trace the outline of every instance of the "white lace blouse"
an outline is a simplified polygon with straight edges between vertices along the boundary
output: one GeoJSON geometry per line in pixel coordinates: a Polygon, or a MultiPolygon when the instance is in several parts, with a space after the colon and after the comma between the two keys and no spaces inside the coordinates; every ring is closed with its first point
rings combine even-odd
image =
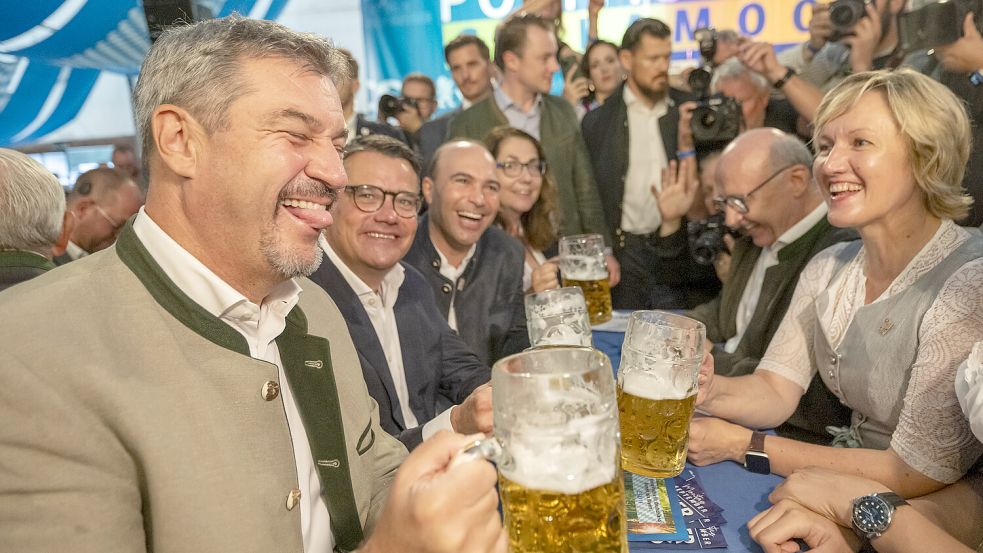
{"type": "MultiPolygon", "coordinates": [[[[891,448],[912,468],[938,481],[951,482],[962,476],[980,453],[980,445],[974,438],[957,400],[953,384],[958,366],[966,359],[974,343],[983,340],[983,257],[965,264],[951,275],[926,313],[918,331],[919,343],[898,424],[891,437],[891,448]]],[[[864,253],[863,247],[833,281],[835,257],[848,243],[833,246],[817,255],[803,270],[788,311],[757,369],[771,371],[797,384],[805,390],[818,369],[813,356],[813,336],[819,322],[814,305],[820,293],[829,288],[833,299],[820,317],[834,348],[841,343],[858,309],[864,305],[865,292],[864,253]]],[[[935,235],[875,302],[882,301],[905,290],[970,238],[970,231],[944,220],[935,235]]],[[[878,397],[875,390],[869,396],[888,402],[896,402],[898,397],[878,397]]],[[[848,405],[863,414],[864,405],[848,405]]]]}

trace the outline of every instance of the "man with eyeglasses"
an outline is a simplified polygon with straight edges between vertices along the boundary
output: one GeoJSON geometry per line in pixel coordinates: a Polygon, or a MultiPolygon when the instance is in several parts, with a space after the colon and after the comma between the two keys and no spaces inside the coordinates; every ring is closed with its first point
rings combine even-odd
{"type": "Polygon", "coordinates": [[[381,426],[411,450],[443,428],[466,434],[491,431],[491,391],[487,384],[491,371],[449,327],[423,274],[401,260],[409,249],[417,229],[417,213],[421,204],[418,157],[402,142],[383,135],[359,137],[345,148],[344,165],[350,182],[334,206],[334,224],[326,229],[321,244],[327,258],[310,278],[328,292],[340,309],[356,347],[368,391],[379,405],[381,426]]]}
{"type": "Polygon", "coordinates": [[[75,223],[65,253],[53,259],[56,265],[61,265],[106,248],[112,245],[126,221],[138,211],[143,202],[143,194],[132,179],[115,169],[101,167],[86,172],[79,176],[67,200],[67,211],[71,213],[75,223]]]}
{"type": "MultiPolygon", "coordinates": [[[[716,165],[715,206],[724,212],[726,225],[744,235],[734,244],[728,279],[716,298],[688,312],[689,316],[706,323],[708,341],[713,342],[714,374],[737,376],[753,372],[782,320],[790,302],[801,271],[814,255],[837,242],[858,238],[852,230],[833,228],[826,219],[827,208],[812,178],[812,154],[798,138],[773,128],[761,128],[746,131],[727,146],[716,165]]],[[[821,383],[809,387],[796,412],[779,430],[780,434],[814,442],[829,443],[825,426],[847,424],[849,413],[821,383]]]]}
{"type": "Polygon", "coordinates": [[[529,347],[523,303],[522,281],[524,260],[523,249],[519,242],[492,224],[499,210],[499,188],[495,160],[482,143],[468,139],[457,139],[444,144],[434,154],[430,176],[423,178],[423,190],[429,209],[421,219],[414,242],[405,260],[426,276],[441,313],[450,325],[477,355],[482,363],[489,366],[499,359],[529,347]]]}
{"type": "Polygon", "coordinates": [[[422,126],[431,118],[437,107],[436,88],[432,79],[423,73],[415,72],[405,76],[401,88],[402,108],[395,116],[402,130],[406,135],[410,143],[415,149],[419,149],[420,138],[419,133],[422,126]]]}

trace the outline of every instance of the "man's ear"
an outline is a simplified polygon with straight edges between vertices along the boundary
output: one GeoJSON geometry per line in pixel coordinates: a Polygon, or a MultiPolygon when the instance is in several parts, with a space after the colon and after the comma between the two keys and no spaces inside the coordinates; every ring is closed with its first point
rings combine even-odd
{"type": "Polygon", "coordinates": [[[811,186],[813,186],[812,179],[811,169],[804,165],[797,165],[790,170],[789,187],[792,196],[797,198],[807,195],[811,186]]]}
{"type": "Polygon", "coordinates": [[[164,165],[172,172],[182,177],[189,178],[194,177],[201,162],[202,142],[206,137],[205,129],[195,119],[191,114],[184,109],[170,104],[163,104],[154,111],[151,117],[152,134],[157,151],[157,156],[164,165]]]}
{"type": "Polygon", "coordinates": [[[70,210],[66,210],[63,215],[63,220],[61,232],[56,242],[52,247],[51,253],[53,258],[64,254],[71,236],[71,234],[74,229],[76,220],[74,215],[70,210]]]}
{"type": "Polygon", "coordinates": [[[432,196],[432,190],[434,183],[431,177],[428,176],[423,178],[422,183],[422,190],[423,196],[428,206],[433,202],[431,200],[432,196]]]}
{"type": "Polygon", "coordinates": [[[510,51],[506,51],[502,53],[502,57],[504,68],[503,73],[510,71],[517,72],[521,63],[521,59],[519,57],[515,52],[510,51]]]}
{"type": "Polygon", "coordinates": [[[624,49],[619,49],[618,56],[622,67],[626,69],[626,74],[628,68],[632,67],[633,55],[632,50],[624,49]]]}

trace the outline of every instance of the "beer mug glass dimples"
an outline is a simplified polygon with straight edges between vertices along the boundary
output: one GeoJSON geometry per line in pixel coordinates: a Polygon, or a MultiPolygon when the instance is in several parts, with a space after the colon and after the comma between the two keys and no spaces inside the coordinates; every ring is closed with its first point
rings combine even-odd
{"type": "Polygon", "coordinates": [[[525,310],[531,347],[566,345],[573,346],[591,346],[591,328],[586,303],[581,289],[577,287],[567,287],[526,295],[525,300],[525,310]]]}
{"type": "Polygon", "coordinates": [[[560,268],[563,286],[577,286],[581,288],[585,297],[591,324],[599,324],[612,319],[610,288],[604,253],[604,244],[603,237],[597,233],[562,237],[559,242],[560,268]]]}
{"type": "Polygon", "coordinates": [[[623,468],[632,472],[650,477],[666,477],[678,475],[685,465],[689,424],[693,414],[698,387],[697,378],[704,354],[705,328],[702,323],[679,315],[655,311],[636,311],[630,318],[623,346],[621,363],[618,375],[618,400],[621,429],[623,468]]]}
{"type": "Polygon", "coordinates": [[[559,347],[522,352],[495,363],[492,374],[495,434],[502,447],[502,454],[497,460],[504,517],[512,553],[567,552],[592,552],[619,553],[627,551],[624,488],[620,465],[616,399],[610,362],[603,353],[583,347],[559,347]]]}

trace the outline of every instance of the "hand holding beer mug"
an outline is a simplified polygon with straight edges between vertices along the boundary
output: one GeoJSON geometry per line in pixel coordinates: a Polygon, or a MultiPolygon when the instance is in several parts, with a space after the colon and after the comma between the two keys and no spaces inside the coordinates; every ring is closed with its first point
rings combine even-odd
{"type": "Polygon", "coordinates": [[[706,329],[702,323],[686,317],[658,311],[635,311],[630,317],[623,345],[621,362],[618,374],[618,405],[621,424],[622,458],[624,469],[641,475],[653,477],[670,477],[678,475],[685,466],[690,421],[693,415],[698,389],[698,374],[704,358],[706,329]]]}
{"type": "Polygon", "coordinates": [[[603,237],[597,233],[562,237],[559,242],[560,269],[563,286],[579,286],[583,291],[587,304],[591,324],[599,324],[610,320],[612,316],[611,296],[605,259],[603,237]]]}
{"type": "Polygon", "coordinates": [[[525,310],[531,347],[554,346],[561,345],[590,347],[592,343],[591,328],[587,308],[582,290],[578,287],[566,287],[525,295],[525,310]]]}
{"type": "Polygon", "coordinates": [[[523,352],[497,361],[492,372],[495,437],[480,442],[473,450],[497,462],[504,517],[512,553],[572,552],[583,553],[620,553],[627,552],[624,485],[619,459],[618,423],[612,370],[607,356],[593,349],[578,347],[558,347],[523,352]]]}

